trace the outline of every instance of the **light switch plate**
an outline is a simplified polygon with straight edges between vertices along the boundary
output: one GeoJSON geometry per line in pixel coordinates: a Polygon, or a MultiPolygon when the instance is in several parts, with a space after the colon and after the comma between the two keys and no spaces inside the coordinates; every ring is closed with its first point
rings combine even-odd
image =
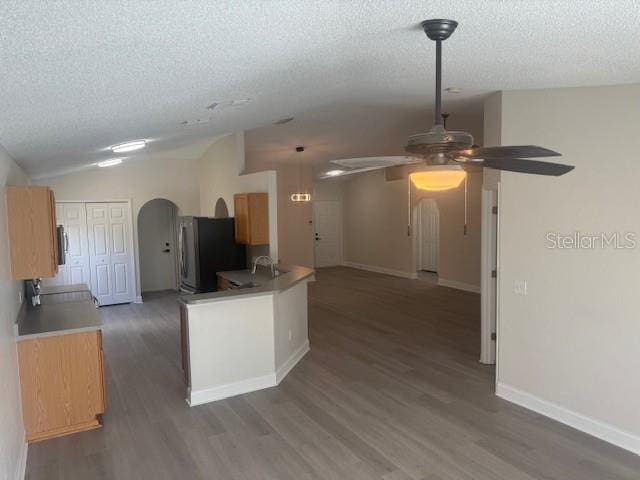
{"type": "Polygon", "coordinates": [[[515,294],[526,296],[527,294],[527,281],[525,280],[514,280],[514,282],[513,289],[515,294]]]}

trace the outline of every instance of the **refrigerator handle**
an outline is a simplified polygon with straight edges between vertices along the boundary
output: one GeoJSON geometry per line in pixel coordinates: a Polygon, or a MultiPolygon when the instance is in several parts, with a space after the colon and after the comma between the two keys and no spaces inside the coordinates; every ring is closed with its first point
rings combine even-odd
{"type": "Polygon", "coordinates": [[[181,228],[179,236],[180,260],[180,269],[182,277],[186,277],[188,272],[187,273],[186,250],[186,245],[184,241],[185,233],[185,226],[181,224],[181,228]]]}

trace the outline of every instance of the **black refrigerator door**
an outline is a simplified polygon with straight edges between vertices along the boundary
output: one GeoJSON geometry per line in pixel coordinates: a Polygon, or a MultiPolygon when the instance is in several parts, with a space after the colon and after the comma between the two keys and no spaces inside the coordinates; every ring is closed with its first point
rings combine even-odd
{"type": "Polygon", "coordinates": [[[244,245],[235,244],[234,218],[228,218],[220,219],[198,218],[200,276],[200,291],[215,291],[217,287],[217,272],[246,269],[246,250],[244,245]]]}

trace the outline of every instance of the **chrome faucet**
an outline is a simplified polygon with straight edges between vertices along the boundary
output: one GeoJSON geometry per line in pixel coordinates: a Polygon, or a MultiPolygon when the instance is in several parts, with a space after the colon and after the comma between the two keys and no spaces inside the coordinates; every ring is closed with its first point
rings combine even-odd
{"type": "Polygon", "coordinates": [[[275,278],[274,262],[272,258],[269,256],[258,256],[254,261],[253,267],[251,273],[253,275],[255,275],[257,267],[260,261],[260,260],[265,259],[264,260],[268,261],[268,265],[270,266],[271,276],[273,278],[275,278]]]}

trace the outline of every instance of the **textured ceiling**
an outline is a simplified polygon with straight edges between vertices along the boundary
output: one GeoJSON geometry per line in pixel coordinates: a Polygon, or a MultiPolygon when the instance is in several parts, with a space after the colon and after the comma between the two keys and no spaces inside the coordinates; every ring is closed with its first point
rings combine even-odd
{"type": "Polygon", "coordinates": [[[477,108],[481,97],[494,90],[631,83],[640,80],[640,4],[636,0],[508,1],[312,0],[176,1],[78,1],[4,0],[0,15],[0,142],[30,174],[39,175],[109,158],[108,145],[136,138],[151,139],[147,154],[179,149],[223,133],[269,125],[282,117],[310,115],[330,103],[337,118],[347,122],[375,122],[367,109],[415,112],[433,102],[433,45],[415,25],[425,18],[446,17],[457,19],[461,25],[445,46],[445,86],[463,87],[451,108],[477,108]],[[205,107],[214,102],[249,97],[255,100],[246,106],[209,111],[205,107]],[[184,127],[180,122],[212,115],[210,123],[184,127]]]}

